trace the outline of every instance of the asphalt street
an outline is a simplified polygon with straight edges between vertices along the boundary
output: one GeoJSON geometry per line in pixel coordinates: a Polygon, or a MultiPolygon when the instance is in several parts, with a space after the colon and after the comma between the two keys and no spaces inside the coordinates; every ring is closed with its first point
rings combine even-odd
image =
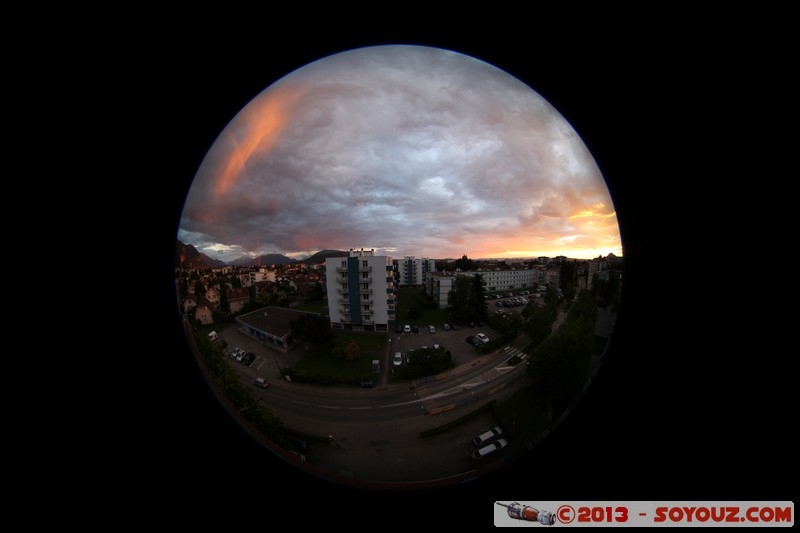
{"type": "Polygon", "coordinates": [[[524,364],[510,366],[505,362],[519,350],[511,346],[483,355],[463,339],[481,330],[489,336],[495,335],[489,327],[427,333],[392,334],[383,366],[383,380],[372,389],[349,386],[317,386],[286,381],[281,377],[280,368],[295,364],[301,355],[300,349],[284,354],[273,352],[238,329],[232,328],[221,333],[230,348],[239,347],[258,355],[249,367],[232,362],[244,381],[250,383],[257,377],[266,377],[271,386],[265,390],[253,389],[258,398],[279,417],[287,430],[312,437],[304,461],[290,455],[285,458],[304,469],[326,477],[352,482],[376,483],[381,485],[438,483],[477,476],[480,470],[496,468],[512,456],[525,452],[525,442],[511,440],[508,447],[480,461],[471,460],[470,454],[475,448],[470,439],[498,424],[489,410],[456,427],[431,437],[421,438],[420,432],[441,426],[476,410],[492,400],[503,401],[524,383],[524,364]],[[404,381],[389,379],[389,353],[438,344],[451,351],[458,365],[435,380],[404,381]]]}

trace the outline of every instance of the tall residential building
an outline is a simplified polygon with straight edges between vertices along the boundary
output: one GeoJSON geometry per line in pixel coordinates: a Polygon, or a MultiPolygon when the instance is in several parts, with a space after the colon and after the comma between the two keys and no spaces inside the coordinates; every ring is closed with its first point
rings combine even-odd
{"type": "Polygon", "coordinates": [[[398,286],[417,286],[421,285],[425,286],[428,274],[435,271],[435,260],[426,258],[417,259],[412,256],[407,256],[402,260],[395,261],[399,277],[398,286]]]}
{"type": "Polygon", "coordinates": [[[430,272],[426,280],[426,291],[437,303],[440,309],[445,309],[448,305],[449,292],[453,289],[455,277],[455,275],[441,272],[430,272]]]}
{"type": "Polygon", "coordinates": [[[329,312],[331,327],[337,329],[349,329],[359,331],[387,331],[394,326],[396,299],[393,275],[393,262],[390,256],[374,256],[374,250],[351,250],[348,257],[333,257],[326,260],[327,303],[329,312]]]}

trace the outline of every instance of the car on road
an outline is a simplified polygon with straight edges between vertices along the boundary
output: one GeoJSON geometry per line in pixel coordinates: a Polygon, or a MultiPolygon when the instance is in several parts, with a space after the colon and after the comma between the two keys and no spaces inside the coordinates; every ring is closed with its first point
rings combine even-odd
{"type": "Polygon", "coordinates": [[[403,357],[401,352],[395,352],[393,360],[393,364],[395,367],[399,367],[402,365],[403,361],[403,357]]]}
{"type": "Polygon", "coordinates": [[[405,333],[411,333],[411,326],[409,325],[405,325],[403,329],[405,333]]]}
{"type": "Polygon", "coordinates": [[[483,343],[485,344],[489,342],[489,338],[483,333],[478,333],[474,336],[483,343]]]}
{"type": "Polygon", "coordinates": [[[434,326],[433,325],[429,325],[428,327],[428,331],[430,334],[434,334],[436,331],[434,326]]]}
{"type": "Polygon", "coordinates": [[[471,457],[476,460],[482,459],[488,455],[507,446],[507,440],[501,438],[481,448],[472,452],[471,457]]]}
{"type": "Polygon", "coordinates": [[[495,426],[495,427],[473,438],[472,441],[475,446],[480,446],[484,445],[498,437],[503,434],[502,428],[499,426],[495,426]]]}
{"type": "Polygon", "coordinates": [[[269,383],[267,382],[266,378],[261,377],[257,377],[254,381],[254,385],[260,388],[261,388],[265,389],[269,387],[269,383]]]}

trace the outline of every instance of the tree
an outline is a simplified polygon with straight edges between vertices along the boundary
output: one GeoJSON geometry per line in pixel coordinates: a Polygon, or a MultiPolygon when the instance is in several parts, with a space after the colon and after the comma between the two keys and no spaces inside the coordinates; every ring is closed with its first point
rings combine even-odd
{"type": "Polygon", "coordinates": [[[483,277],[479,274],[475,274],[472,279],[472,283],[470,287],[470,297],[469,301],[472,314],[472,320],[478,322],[486,320],[488,314],[486,300],[484,293],[484,286],[483,277]]]}
{"type": "Polygon", "coordinates": [[[476,263],[468,258],[467,255],[463,255],[461,259],[455,261],[455,268],[464,271],[474,271],[478,268],[476,263]]]}
{"type": "Polygon", "coordinates": [[[201,281],[197,280],[194,285],[194,293],[198,296],[204,296],[206,293],[206,288],[201,281]]]}
{"type": "Polygon", "coordinates": [[[351,340],[345,348],[344,352],[344,356],[346,361],[352,361],[357,360],[360,356],[361,349],[359,345],[354,341],[356,340],[351,340]]]}
{"type": "Polygon", "coordinates": [[[222,310],[229,311],[230,308],[227,296],[227,284],[224,278],[219,283],[220,290],[219,288],[220,296],[220,307],[222,310]]]}

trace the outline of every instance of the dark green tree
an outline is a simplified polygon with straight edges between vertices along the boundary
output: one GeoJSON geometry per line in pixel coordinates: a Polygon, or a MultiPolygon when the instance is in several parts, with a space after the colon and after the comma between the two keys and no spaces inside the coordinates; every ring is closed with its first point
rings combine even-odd
{"type": "Polygon", "coordinates": [[[206,288],[201,281],[200,282],[199,280],[195,282],[194,287],[194,293],[199,296],[204,296],[206,292],[206,288]]]}
{"type": "Polygon", "coordinates": [[[479,273],[473,276],[470,288],[470,293],[469,304],[471,308],[472,317],[472,321],[478,322],[486,320],[488,315],[486,299],[485,300],[483,278],[479,273]]]}
{"type": "Polygon", "coordinates": [[[477,263],[467,257],[467,255],[463,255],[462,258],[455,261],[455,268],[464,271],[473,271],[477,270],[477,263]]]}

